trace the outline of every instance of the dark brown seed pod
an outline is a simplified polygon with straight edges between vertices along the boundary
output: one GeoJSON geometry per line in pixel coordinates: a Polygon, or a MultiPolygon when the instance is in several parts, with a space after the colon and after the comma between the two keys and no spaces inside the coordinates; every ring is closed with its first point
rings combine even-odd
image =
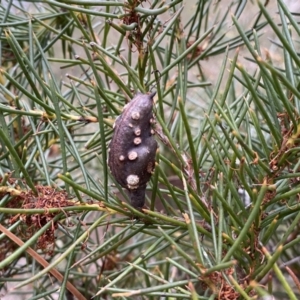
{"type": "Polygon", "coordinates": [[[147,182],[150,180],[155,164],[155,158],[157,147],[157,143],[152,133],[152,127],[151,120],[153,120],[152,107],[153,109],[153,98],[155,93],[149,95],[138,93],[124,108],[122,113],[116,120],[114,127],[114,133],[108,149],[109,150],[108,165],[112,174],[120,185],[128,190],[130,197],[132,206],[138,209],[142,208],[145,202],[145,194],[147,182]]]}

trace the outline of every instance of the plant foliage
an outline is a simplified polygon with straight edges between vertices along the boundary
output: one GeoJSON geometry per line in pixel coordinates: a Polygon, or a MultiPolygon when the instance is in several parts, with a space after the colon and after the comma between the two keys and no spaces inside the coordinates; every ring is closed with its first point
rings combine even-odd
{"type": "Polygon", "coordinates": [[[193,1],[172,0],[82,1],[78,0],[11,1],[0,4],[0,48],[1,54],[0,97],[0,290],[3,295],[14,293],[30,299],[95,299],[251,299],[271,295],[279,298],[300,299],[299,234],[300,206],[299,114],[300,100],[299,15],[289,11],[283,0],[250,3],[246,1],[193,1]],[[107,164],[107,146],[112,136],[114,121],[136,92],[147,93],[157,91],[154,112],[156,118],[155,133],[160,146],[156,156],[156,167],[147,190],[146,206],[140,211],[131,207],[128,197],[110,174],[107,164]],[[268,36],[278,58],[263,47],[268,36]],[[253,19],[245,25],[245,17],[251,12],[253,19]],[[274,15],[269,8],[275,5],[278,14],[274,15]]]}

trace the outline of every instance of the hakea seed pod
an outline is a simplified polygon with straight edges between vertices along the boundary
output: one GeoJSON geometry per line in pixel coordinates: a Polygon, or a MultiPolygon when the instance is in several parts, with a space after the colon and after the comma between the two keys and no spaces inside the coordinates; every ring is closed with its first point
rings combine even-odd
{"type": "Polygon", "coordinates": [[[142,208],[145,202],[145,194],[147,182],[149,181],[155,166],[155,159],[156,151],[158,146],[153,134],[152,124],[154,120],[152,111],[153,105],[153,99],[155,92],[149,95],[138,93],[124,108],[122,113],[116,120],[114,126],[114,133],[108,149],[109,153],[108,161],[108,165],[113,176],[120,185],[128,190],[132,206],[138,209],[142,208]]]}

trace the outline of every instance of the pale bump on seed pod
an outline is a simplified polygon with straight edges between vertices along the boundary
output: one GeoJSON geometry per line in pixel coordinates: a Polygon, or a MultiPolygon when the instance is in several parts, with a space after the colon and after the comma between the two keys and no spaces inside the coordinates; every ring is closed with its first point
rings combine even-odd
{"type": "Polygon", "coordinates": [[[141,209],[144,205],[145,201],[145,194],[147,182],[150,180],[155,164],[155,156],[158,145],[153,135],[152,125],[154,120],[152,111],[153,107],[153,98],[156,93],[148,94],[137,93],[133,99],[125,106],[121,115],[115,120],[113,136],[108,148],[109,155],[108,160],[108,165],[113,176],[120,185],[128,190],[132,206],[137,209],[141,209]]]}

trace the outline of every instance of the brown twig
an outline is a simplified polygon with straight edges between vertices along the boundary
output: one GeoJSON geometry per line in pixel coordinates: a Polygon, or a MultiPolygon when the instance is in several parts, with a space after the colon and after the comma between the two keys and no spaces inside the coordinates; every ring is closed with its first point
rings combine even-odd
{"type": "MultiPolygon", "coordinates": [[[[26,250],[28,254],[32,256],[35,260],[45,268],[49,266],[49,263],[35,251],[30,247],[29,246],[26,250]]],[[[14,242],[21,247],[22,246],[24,245],[24,242],[11,232],[2,225],[0,223],[0,231],[1,231],[9,238],[14,242]]],[[[68,280],[66,286],[66,288],[79,300],[86,300],[86,298],[78,291],[74,285],[72,285],[68,280]]],[[[57,270],[53,268],[49,271],[51,275],[52,275],[61,283],[63,282],[64,276],[57,270]]]]}

